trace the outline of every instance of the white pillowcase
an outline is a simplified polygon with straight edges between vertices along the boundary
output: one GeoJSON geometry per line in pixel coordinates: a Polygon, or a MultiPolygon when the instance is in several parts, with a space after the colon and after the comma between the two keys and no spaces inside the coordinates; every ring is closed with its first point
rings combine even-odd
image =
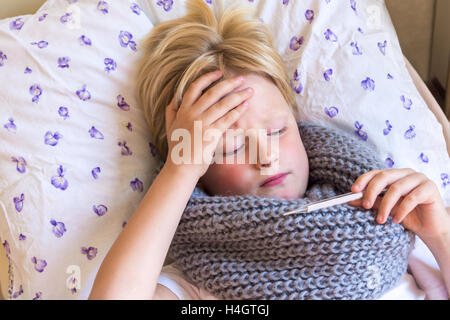
{"type": "Polygon", "coordinates": [[[142,111],[137,107],[134,83],[141,39],[153,26],[134,1],[49,0],[34,14],[0,20],[0,174],[0,239],[10,262],[10,283],[1,283],[5,299],[87,299],[100,264],[116,238],[139,204],[154,177],[154,168],[159,164],[142,111]]]}
{"type": "MultiPolygon", "coordinates": [[[[436,183],[446,206],[450,206],[450,162],[441,125],[429,109],[414,85],[407,69],[395,30],[384,2],[380,0],[305,0],[299,1],[237,0],[255,7],[255,15],[268,26],[273,36],[275,47],[286,63],[291,79],[291,87],[295,90],[299,109],[298,118],[341,129],[355,135],[378,149],[380,158],[390,167],[395,168],[409,167],[425,174],[436,183]]],[[[139,0],[142,8],[154,25],[186,14],[186,0],[161,1],[139,0]]],[[[205,1],[214,9],[217,5],[215,0],[205,1]]],[[[232,0],[226,0],[225,4],[230,4],[232,0]]]]}
{"type": "MultiPolygon", "coordinates": [[[[155,24],[185,14],[184,1],[132,1],[48,0],[36,14],[0,20],[0,151],[0,238],[10,261],[10,283],[1,283],[6,299],[87,299],[101,262],[128,219],[135,211],[161,164],[156,156],[142,112],[137,108],[134,85],[140,41],[155,24]],[[137,3],[147,12],[150,20],[141,12],[137,3]]],[[[368,136],[367,143],[375,144],[383,158],[392,158],[395,167],[411,167],[425,173],[437,183],[449,206],[450,202],[448,180],[442,180],[440,174],[448,174],[450,166],[440,125],[426,106],[413,84],[405,67],[395,32],[383,1],[273,1],[255,0],[254,4],[263,20],[273,31],[276,47],[285,60],[292,77],[293,88],[304,87],[297,96],[301,118],[337,127],[352,132],[357,121],[364,126],[357,130],[362,137],[368,136]],[[368,29],[366,8],[371,5],[380,8],[380,30],[368,29]],[[375,91],[366,90],[360,84],[369,77],[375,81],[375,91]],[[293,36],[305,38],[297,50],[289,49],[293,36]],[[415,138],[404,140],[404,134],[410,125],[414,125],[415,138]],[[383,135],[387,119],[392,126],[388,135],[383,135]],[[387,42],[384,56],[376,44],[387,42]],[[334,70],[326,82],[324,74],[329,69],[334,70]],[[340,111],[331,119],[332,111],[336,108],[340,111]],[[349,6],[357,3],[356,12],[349,6]],[[327,29],[338,37],[333,43],[333,36],[327,29]],[[395,78],[387,80],[387,72],[395,78]],[[363,52],[355,57],[352,52],[363,52]]],[[[370,81],[366,81],[364,87],[370,88],[370,81]]]]}

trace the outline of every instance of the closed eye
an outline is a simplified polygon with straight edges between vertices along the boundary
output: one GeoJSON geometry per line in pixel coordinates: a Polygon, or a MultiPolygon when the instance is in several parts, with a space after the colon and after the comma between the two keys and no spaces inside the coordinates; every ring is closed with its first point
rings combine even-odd
{"type": "Polygon", "coordinates": [[[226,153],[225,152],[225,156],[236,154],[237,152],[245,146],[245,144],[242,145],[238,148],[233,151],[226,153]]]}
{"type": "MultiPolygon", "coordinates": [[[[281,129],[273,132],[267,135],[271,136],[276,135],[280,135],[284,133],[287,129],[287,126],[286,126],[281,129]]],[[[240,147],[230,152],[224,154],[225,156],[234,155],[232,154],[237,154],[239,150],[241,150],[245,145],[246,144],[242,144],[240,147]]]]}
{"type": "Polygon", "coordinates": [[[284,127],[281,129],[277,131],[273,132],[267,135],[273,136],[271,135],[280,135],[286,131],[287,129],[286,125],[285,127],[284,127]]]}

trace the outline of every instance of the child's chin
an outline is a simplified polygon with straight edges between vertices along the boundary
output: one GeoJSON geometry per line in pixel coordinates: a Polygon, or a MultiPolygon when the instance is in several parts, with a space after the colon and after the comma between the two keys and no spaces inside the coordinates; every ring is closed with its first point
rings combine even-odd
{"type": "Polygon", "coordinates": [[[286,199],[298,199],[299,197],[297,192],[293,192],[293,190],[288,188],[289,187],[284,187],[283,190],[281,190],[274,195],[274,197],[286,199]]]}

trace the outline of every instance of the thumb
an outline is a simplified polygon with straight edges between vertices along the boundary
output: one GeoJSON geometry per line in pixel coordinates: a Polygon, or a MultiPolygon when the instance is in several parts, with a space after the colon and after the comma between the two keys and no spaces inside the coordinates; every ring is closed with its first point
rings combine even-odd
{"type": "Polygon", "coordinates": [[[166,132],[169,130],[176,116],[177,111],[175,108],[175,97],[173,97],[171,102],[170,103],[166,108],[166,132]]]}

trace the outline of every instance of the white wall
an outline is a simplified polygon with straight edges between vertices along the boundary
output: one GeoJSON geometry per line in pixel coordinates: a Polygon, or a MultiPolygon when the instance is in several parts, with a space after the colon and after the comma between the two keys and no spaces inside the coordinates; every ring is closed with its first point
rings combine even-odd
{"type": "Polygon", "coordinates": [[[32,14],[36,12],[39,7],[47,0],[0,0],[0,19],[8,17],[12,17],[14,16],[28,14],[32,14]]]}
{"type": "Polygon", "coordinates": [[[436,13],[432,48],[431,77],[435,76],[445,90],[447,86],[449,68],[450,48],[450,0],[437,0],[436,5],[436,13]]]}
{"type": "MultiPolygon", "coordinates": [[[[391,17],[398,36],[401,48],[404,54],[417,71],[422,79],[426,82],[430,80],[430,64],[433,22],[435,0],[385,0],[385,2],[391,17]]],[[[442,0],[445,2],[450,2],[450,0],[442,0]]]]}

